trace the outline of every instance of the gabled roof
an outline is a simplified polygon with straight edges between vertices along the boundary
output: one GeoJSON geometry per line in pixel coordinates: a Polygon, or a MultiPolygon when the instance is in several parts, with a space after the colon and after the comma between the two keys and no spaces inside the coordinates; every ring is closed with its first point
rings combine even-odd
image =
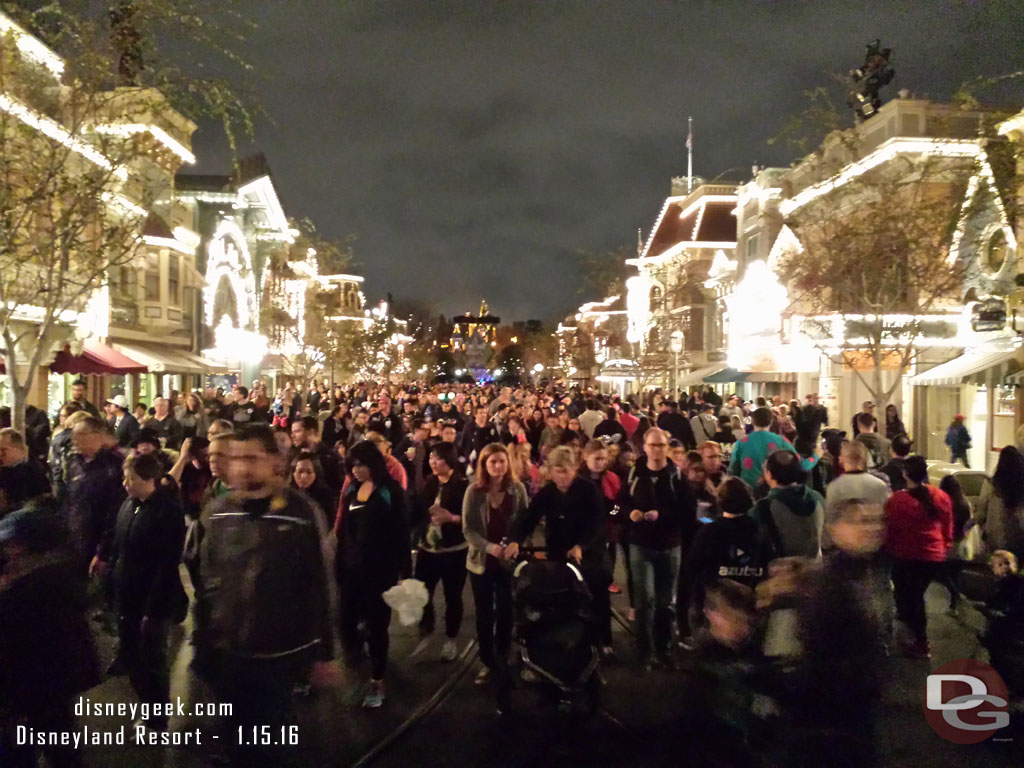
{"type": "Polygon", "coordinates": [[[734,212],[736,205],[736,194],[727,195],[709,194],[697,196],[671,197],[667,199],[642,255],[646,258],[659,256],[680,243],[735,243],[737,236],[736,218],[734,212]]]}
{"type": "Polygon", "coordinates": [[[1016,147],[1009,141],[989,139],[985,144],[983,154],[991,173],[991,181],[1000,200],[1009,226],[1015,229],[1018,216],[1018,207],[1016,193],[1014,186],[1017,181],[1016,173],[1017,155],[1016,147]]]}
{"type": "Polygon", "coordinates": [[[143,236],[170,239],[176,238],[171,229],[165,220],[157,214],[150,212],[147,217],[144,223],[142,233],[143,236]]]}

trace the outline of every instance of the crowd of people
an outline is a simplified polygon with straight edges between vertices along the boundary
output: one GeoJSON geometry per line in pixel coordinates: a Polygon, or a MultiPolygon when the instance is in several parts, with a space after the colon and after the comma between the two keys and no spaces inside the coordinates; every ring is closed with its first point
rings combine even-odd
{"type": "MultiPolygon", "coordinates": [[[[116,619],[119,651],[107,674],[126,674],[140,702],[169,700],[168,630],[188,614],[187,584],[194,592],[193,669],[231,709],[234,726],[284,724],[295,691],[332,683],[335,657],[368,674],[362,705],[373,710],[386,703],[391,609],[382,595],[404,577],[422,580],[429,595],[414,656],[434,651],[441,662],[455,661],[465,640],[463,592],[470,582],[481,665],[475,681],[502,691],[510,685],[513,624],[512,565],[528,548],[577,566],[592,596],[595,644],[605,662],[635,663],[641,675],[685,667],[705,681],[707,727],[739,749],[753,737],[748,707],[722,691],[764,692],[777,701],[808,765],[823,754],[863,767],[874,759],[871,721],[887,653],[930,657],[924,592],[934,580],[946,585],[956,611],[964,540],[976,526],[999,583],[984,641],[996,666],[1019,648],[1024,596],[1015,563],[1024,553],[1024,455],[1008,445],[973,510],[952,474],[935,487],[892,405],[879,424],[870,402],[853,418],[851,434],[830,427],[828,411],[812,393],[803,402],[723,397],[712,390],[628,400],[575,389],[450,385],[289,386],[272,399],[259,381],[253,387],[160,396],[148,407],[115,394],[99,412],[77,383],[53,425],[33,414],[26,434],[0,429],[0,657],[15,660],[0,680],[5,751],[33,760],[8,742],[13,722],[51,731],[68,726],[71,698],[102,679],[86,616],[110,612],[116,619]],[[610,596],[624,592],[635,631],[634,658],[616,658],[610,596]],[[444,598],[443,639],[435,642],[440,598],[444,598]]],[[[55,765],[75,765],[76,755],[56,747],[47,753],[55,765]]],[[[167,717],[155,715],[139,725],[155,733],[167,731],[167,717]]],[[[264,751],[250,749],[237,764],[263,765],[264,751]]]]}

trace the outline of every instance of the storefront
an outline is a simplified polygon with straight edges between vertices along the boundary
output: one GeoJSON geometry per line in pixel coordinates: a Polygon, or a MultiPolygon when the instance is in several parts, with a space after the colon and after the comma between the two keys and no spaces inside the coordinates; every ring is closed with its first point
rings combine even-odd
{"type": "Polygon", "coordinates": [[[1022,372],[1020,338],[1007,336],[991,340],[955,358],[910,378],[907,382],[915,388],[915,430],[917,451],[932,459],[949,459],[949,453],[945,441],[946,431],[957,414],[963,415],[972,440],[968,456],[972,467],[992,471],[1001,448],[1014,443],[1018,421],[1017,385],[1022,372]]]}

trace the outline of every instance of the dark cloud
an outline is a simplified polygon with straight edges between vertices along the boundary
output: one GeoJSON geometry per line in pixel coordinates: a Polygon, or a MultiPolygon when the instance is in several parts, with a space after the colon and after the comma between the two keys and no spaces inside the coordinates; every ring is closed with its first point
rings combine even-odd
{"type": "MultiPolygon", "coordinates": [[[[475,306],[483,296],[506,318],[555,317],[579,303],[573,249],[603,250],[634,242],[637,226],[648,231],[668,190],[668,177],[685,173],[685,116],[695,116],[695,171],[710,178],[731,168],[742,177],[752,163],[789,164],[792,150],[765,144],[803,104],[802,92],[859,63],[863,43],[877,35],[894,48],[898,77],[891,89],[907,88],[919,95],[945,100],[959,84],[976,76],[1001,74],[1019,66],[1024,19],[1018,0],[907,2],[690,2],[605,0],[524,2],[451,1],[355,2],[247,0],[245,6],[259,24],[247,52],[262,77],[256,86],[274,123],[259,128],[256,145],[267,154],[290,214],[311,217],[327,236],[358,235],[357,252],[371,294],[420,295],[450,314],[475,306]]],[[[199,134],[195,143],[207,166],[224,159],[199,134]]]]}

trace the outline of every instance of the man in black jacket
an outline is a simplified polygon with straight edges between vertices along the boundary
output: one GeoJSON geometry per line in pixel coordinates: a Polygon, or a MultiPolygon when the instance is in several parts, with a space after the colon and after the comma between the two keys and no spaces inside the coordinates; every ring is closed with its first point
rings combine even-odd
{"type": "Polygon", "coordinates": [[[155,413],[153,418],[146,423],[146,428],[154,432],[161,440],[163,447],[175,451],[179,450],[184,436],[184,431],[182,426],[170,412],[170,402],[165,398],[159,397],[154,400],[153,406],[155,413]]]}
{"type": "Polygon", "coordinates": [[[638,659],[643,666],[649,664],[652,651],[663,666],[672,666],[669,654],[672,618],[672,607],[684,545],[689,543],[698,525],[696,518],[696,500],[686,479],[668,459],[669,436],[663,429],[651,428],[644,436],[644,456],[638,459],[630,473],[624,493],[625,509],[629,510],[630,563],[636,589],[637,614],[636,618],[638,659]]]}
{"type": "Polygon", "coordinates": [[[138,435],[140,430],[140,426],[134,415],[130,413],[128,399],[120,393],[107,401],[111,411],[110,421],[113,427],[120,447],[128,448],[138,435]]]}
{"type": "Polygon", "coordinates": [[[80,378],[73,382],[71,386],[72,402],[76,402],[87,412],[93,416],[100,417],[99,411],[86,397],[86,384],[84,380],[80,378]]]}
{"type": "Polygon", "coordinates": [[[67,516],[72,545],[80,558],[83,576],[87,567],[94,569],[99,560],[101,542],[110,542],[118,511],[126,496],[123,484],[123,458],[112,430],[107,422],[97,417],[90,417],[78,423],[72,428],[72,443],[77,454],[69,472],[68,494],[66,498],[67,516]]]}
{"type": "Polygon", "coordinates": [[[336,492],[340,492],[344,479],[339,467],[338,455],[319,440],[320,423],[315,416],[308,415],[292,423],[291,428],[291,438],[293,446],[288,456],[289,465],[297,459],[298,455],[304,452],[312,453],[316,455],[323,470],[326,484],[336,492]]]}
{"type": "MultiPolygon", "coordinates": [[[[327,525],[322,511],[301,493],[284,485],[281,455],[272,431],[265,425],[250,425],[235,432],[231,439],[229,470],[231,493],[213,502],[212,508],[192,527],[186,547],[186,565],[190,568],[196,596],[194,637],[196,670],[209,681],[219,701],[232,704],[228,733],[267,729],[277,735],[286,726],[294,684],[312,668],[311,683],[320,684],[333,680],[339,671],[330,662],[334,655],[333,625],[330,607],[330,580],[326,555],[327,525]]],[[[234,747],[235,764],[260,768],[282,764],[282,750],[271,746],[258,746],[251,741],[234,747]]]]}
{"type": "Polygon", "coordinates": [[[394,449],[392,453],[401,463],[407,474],[408,488],[412,493],[418,493],[423,490],[425,481],[430,475],[428,450],[429,426],[422,417],[412,417],[410,424],[410,431],[394,449]]]}
{"type": "Polygon", "coordinates": [[[662,402],[662,410],[657,419],[657,427],[667,432],[671,438],[679,440],[687,451],[694,450],[697,443],[689,419],[683,414],[679,412],[677,402],[669,400],[662,402]]]}
{"type": "Polygon", "coordinates": [[[488,406],[482,405],[477,407],[474,413],[475,421],[471,424],[467,425],[463,432],[460,453],[466,460],[470,469],[475,467],[476,459],[485,445],[501,442],[499,430],[490,419],[488,406]]]}
{"type": "Polygon", "coordinates": [[[382,393],[379,398],[379,410],[371,415],[368,422],[368,431],[377,432],[386,437],[393,447],[400,443],[405,431],[401,416],[393,411],[391,397],[386,393],[382,393]]]}
{"type": "Polygon", "coordinates": [[[21,434],[9,428],[0,430],[0,517],[21,508],[27,502],[38,497],[51,494],[52,490],[44,465],[29,456],[27,446],[21,434]]]}

